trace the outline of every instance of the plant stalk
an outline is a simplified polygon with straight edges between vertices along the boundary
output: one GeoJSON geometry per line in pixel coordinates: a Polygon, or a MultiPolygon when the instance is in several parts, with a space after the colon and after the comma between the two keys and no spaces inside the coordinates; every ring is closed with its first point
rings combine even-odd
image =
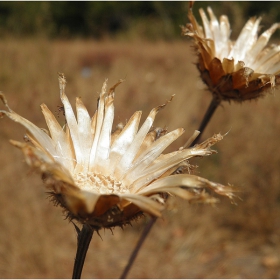
{"type": "Polygon", "coordinates": [[[92,237],[94,231],[93,228],[88,225],[84,224],[82,230],[78,232],[77,243],[77,248],[74,266],[73,270],[72,279],[80,279],[81,277],[82,272],[84,263],[86,256],[92,237]]]}
{"type": "Polygon", "coordinates": [[[200,131],[200,133],[196,139],[194,140],[190,146],[193,146],[198,143],[200,139],[202,134],[207,126],[213,115],[219,105],[221,101],[216,99],[217,98],[213,97],[204,116],[200,125],[198,131],[200,131]]]}
{"type": "Polygon", "coordinates": [[[123,272],[120,278],[121,279],[126,279],[128,273],[134,262],[135,258],[136,258],[141,247],[147,236],[155,223],[157,219],[157,217],[152,217],[145,227],[136,246],[133,251],[129,259],[128,263],[123,272]]]}
{"type": "MultiPolygon", "coordinates": [[[[125,279],[128,273],[131,268],[138,253],[141,248],[143,243],[147,237],[150,231],[155,223],[157,219],[156,217],[153,217],[147,224],[144,229],[137,244],[132,253],[130,256],[128,263],[123,272],[120,278],[121,279],[125,279]]],[[[220,103],[220,100],[218,100],[214,97],[213,97],[203,118],[198,130],[200,131],[200,133],[191,144],[190,146],[195,146],[193,145],[197,144],[200,139],[203,132],[207,126],[213,115],[220,103]]]]}

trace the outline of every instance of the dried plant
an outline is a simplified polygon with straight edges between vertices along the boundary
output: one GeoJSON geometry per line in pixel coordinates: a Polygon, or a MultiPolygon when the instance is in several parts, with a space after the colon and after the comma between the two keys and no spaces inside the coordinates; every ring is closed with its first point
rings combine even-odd
{"type": "MultiPolygon", "coordinates": [[[[190,37],[194,39],[194,45],[198,58],[197,67],[200,73],[201,78],[207,86],[213,97],[198,130],[203,131],[222,100],[230,101],[241,102],[258,98],[270,91],[280,84],[280,45],[273,45],[267,46],[268,41],[272,35],[280,25],[279,23],[275,23],[258,37],[259,25],[262,19],[254,17],[248,20],[235,42],[230,40],[230,25],[227,15],[222,15],[219,22],[210,7],[207,8],[210,17],[210,21],[207,17],[203,9],[199,9],[203,24],[203,27],[199,25],[192,11],[194,1],[190,1],[188,15],[190,22],[182,27],[182,34],[190,37]]],[[[199,137],[192,143],[194,144],[198,143],[199,137]]]]}
{"type": "Polygon", "coordinates": [[[208,202],[212,203],[217,201],[208,191],[233,198],[232,187],[215,183],[189,173],[191,166],[188,161],[192,157],[208,156],[215,152],[209,148],[223,138],[220,134],[215,135],[202,143],[191,148],[187,148],[189,141],[185,145],[174,152],[163,154],[164,150],[185,131],[181,128],[168,132],[164,129],[152,127],[156,115],[168,102],[152,110],[139,130],[141,111],[136,112],[125,125],[119,124],[112,134],[112,128],[114,117],[114,93],[115,89],[121,81],[107,91],[107,82],[104,83],[98,100],[98,107],[92,119],[80,98],[76,99],[77,120],[65,92],[66,80],[63,74],[59,74],[60,97],[63,105],[66,122],[63,128],[45,104],[40,105],[49,130],[44,130],[17,114],[9,107],[5,97],[2,93],[0,97],[8,111],[0,110],[0,114],[7,117],[27,128],[26,143],[11,140],[12,144],[21,149],[29,166],[41,173],[43,181],[54,202],[62,207],[66,213],[67,217],[83,225],[82,231],[75,225],[78,232],[78,247],[76,261],[72,278],[78,278],[81,274],[84,260],[93,231],[97,231],[102,228],[112,228],[116,226],[123,226],[146,213],[158,218],[164,208],[166,197],[170,195],[175,195],[190,201],[208,202]]]}
{"type": "Polygon", "coordinates": [[[272,35],[280,25],[276,23],[258,37],[259,26],[262,19],[254,17],[248,20],[235,42],[230,40],[230,25],[227,15],[222,15],[219,22],[209,6],[207,10],[210,17],[210,21],[207,17],[203,9],[198,9],[203,23],[203,28],[198,24],[193,14],[191,3],[188,15],[190,23],[181,29],[183,34],[194,39],[195,47],[198,57],[197,68],[199,69],[202,79],[216,99],[222,100],[242,102],[248,100],[258,98],[270,89],[280,84],[280,59],[279,55],[280,45],[273,45],[267,46],[269,40],[272,35]]]}

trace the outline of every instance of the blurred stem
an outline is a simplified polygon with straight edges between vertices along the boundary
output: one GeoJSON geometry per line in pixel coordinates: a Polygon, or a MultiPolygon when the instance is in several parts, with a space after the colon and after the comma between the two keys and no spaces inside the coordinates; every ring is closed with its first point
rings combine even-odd
{"type": "Polygon", "coordinates": [[[194,140],[190,146],[193,146],[198,143],[200,139],[203,132],[211,119],[211,118],[219,105],[221,101],[216,99],[217,98],[213,97],[205,114],[198,130],[200,133],[196,139],[194,140]]]}
{"type": "Polygon", "coordinates": [[[157,217],[152,217],[145,227],[136,246],[133,251],[131,255],[127,265],[124,270],[120,278],[121,279],[126,279],[128,273],[134,262],[135,258],[136,258],[139,251],[142,246],[142,245],[150,231],[155,223],[157,219],[157,217]]]}
{"type": "Polygon", "coordinates": [[[91,241],[94,230],[88,225],[84,224],[82,230],[78,231],[76,226],[75,226],[78,233],[77,242],[77,248],[75,261],[73,270],[72,279],[80,279],[81,277],[82,272],[84,263],[89,246],[89,245],[91,241]]]}
{"type": "MultiPolygon", "coordinates": [[[[129,259],[128,263],[123,272],[120,278],[121,279],[125,279],[134,262],[135,259],[143,243],[147,237],[150,231],[155,223],[157,219],[156,217],[153,217],[147,224],[144,229],[137,244],[132,253],[129,259]]],[[[192,142],[190,146],[195,146],[193,145],[197,144],[200,139],[203,132],[207,126],[213,115],[220,103],[220,100],[218,100],[214,97],[213,97],[205,114],[199,128],[200,133],[196,139],[192,142]]]]}

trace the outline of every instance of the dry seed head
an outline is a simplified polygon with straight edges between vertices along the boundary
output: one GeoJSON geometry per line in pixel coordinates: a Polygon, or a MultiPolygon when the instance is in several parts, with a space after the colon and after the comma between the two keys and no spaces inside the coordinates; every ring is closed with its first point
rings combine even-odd
{"type": "Polygon", "coordinates": [[[203,9],[199,10],[203,24],[203,28],[198,24],[192,12],[192,4],[189,9],[188,15],[190,23],[181,29],[183,34],[194,39],[195,47],[198,57],[197,67],[200,73],[202,79],[217,100],[222,100],[242,102],[246,100],[256,99],[275,87],[280,84],[280,45],[276,45],[266,46],[272,34],[279,28],[280,24],[276,23],[258,37],[257,35],[261,18],[253,18],[249,19],[235,42],[230,40],[230,25],[227,16],[224,15],[220,17],[220,21],[218,21],[211,8],[207,9],[210,18],[209,20],[203,9]]]}
{"type": "Polygon", "coordinates": [[[41,174],[48,193],[52,196],[52,200],[63,208],[68,218],[74,219],[83,224],[88,224],[96,229],[102,228],[110,228],[127,224],[146,213],[155,216],[160,216],[165,206],[166,197],[170,194],[178,196],[189,201],[213,202],[206,190],[212,190],[220,195],[233,197],[232,188],[220,185],[190,174],[192,167],[187,161],[193,157],[210,155],[215,152],[209,148],[223,138],[220,134],[215,135],[204,142],[191,148],[183,147],[174,152],[163,154],[164,150],[174,141],[183,134],[184,129],[179,128],[169,132],[165,129],[153,128],[153,123],[158,111],[164,108],[172,99],[152,110],[140,128],[141,111],[135,112],[125,125],[118,125],[116,130],[112,133],[112,128],[114,117],[114,92],[119,82],[107,91],[107,80],[103,85],[98,101],[98,107],[95,113],[91,118],[80,97],[76,99],[76,107],[76,116],[65,93],[66,81],[64,75],[60,73],[59,78],[60,95],[65,114],[66,124],[61,127],[55,117],[45,104],[40,105],[48,127],[48,133],[11,110],[3,94],[0,97],[7,110],[0,110],[0,114],[8,117],[26,128],[29,141],[25,143],[10,141],[13,145],[21,149],[28,165],[35,169],[41,174]]]}

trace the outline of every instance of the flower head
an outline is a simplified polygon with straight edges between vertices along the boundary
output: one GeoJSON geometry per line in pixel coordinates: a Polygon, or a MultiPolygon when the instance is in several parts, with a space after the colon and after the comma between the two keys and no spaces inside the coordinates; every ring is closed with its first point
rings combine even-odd
{"type": "Polygon", "coordinates": [[[194,16],[190,5],[188,17],[191,23],[182,28],[183,34],[193,38],[197,49],[199,58],[197,65],[201,75],[202,79],[216,98],[220,100],[231,100],[240,102],[256,98],[262,96],[266,90],[273,88],[280,83],[280,45],[276,45],[266,46],[271,36],[280,25],[279,23],[275,23],[258,37],[259,26],[261,19],[254,17],[248,20],[236,41],[234,42],[230,40],[230,25],[227,16],[222,15],[218,21],[211,8],[207,9],[210,19],[208,19],[203,9],[198,9],[203,23],[203,28],[198,24],[194,16]]]}
{"type": "Polygon", "coordinates": [[[0,110],[0,115],[5,115],[24,126],[27,130],[28,142],[24,143],[14,141],[10,142],[23,151],[27,163],[40,172],[48,191],[57,204],[63,207],[70,219],[75,219],[84,224],[88,224],[97,229],[102,227],[109,228],[117,225],[121,226],[128,223],[145,212],[155,216],[160,216],[165,204],[166,194],[172,194],[191,201],[199,201],[212,202],[213,198],[204,190],[209,189],[219,194],[232,197],[231,188],[207,180],[196,176],[184,173],[190,166],[187,159],[197,156],[206,156],[212,154],[211,146],[223,138],[219,133],[201,144],[188,149],[183,147],[174,152],[162,154],[165,149],[185,131],[181,128],[177,129],[168,133],[164,130],[152,127],[156,115],[167,103],[153,109],[139,130],[141,111],[135,112],[126,125],[118,125],[116,130],[112,133],[112,128],[114,116],[114,90],[119,83],[107,91],[105,82],[99,97],[97,110],[91,118],[81,99],[76,99],[77,118],[65,93],[66,81],[64,75],[59,74],[60,97],[63,104],[66,122],[63,128],[44,103],[41,106],[49,131],[43,130],[10,109],[4,95],[0,93],[0,97],[9,111],[0,110]]]}

